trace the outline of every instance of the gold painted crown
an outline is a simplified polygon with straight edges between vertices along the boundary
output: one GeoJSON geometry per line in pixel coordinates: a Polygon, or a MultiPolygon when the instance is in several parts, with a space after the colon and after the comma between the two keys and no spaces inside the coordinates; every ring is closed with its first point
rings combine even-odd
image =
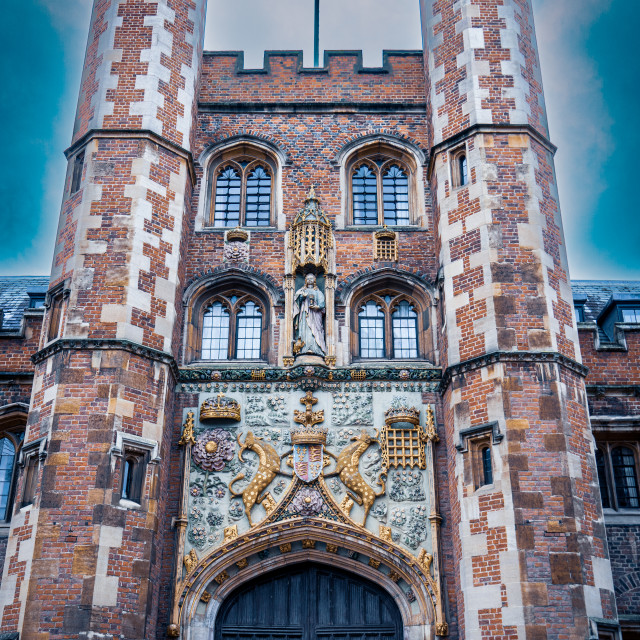
{"type": "Polygon", "coordinates": [[[384,228],[375,232],[375,238],[378,240],[394,240],[396,237],[396,233],[388,228],[384,224],[384,228]]]}
{"type": "Polygon", "coordinates": [[[304,397],[300,399],[301,404],[305,405],[306,409],[305,411],[294,410],[294,422],[300,423],[291,429],[291,439],[293,444],[325,444],[327,438],[328,428],[319,425],[324,419],[324,410],[314,411],[311,409],[318,401],[309,390],[304,397]]]}
{"type": "Polygon", "coordinates": [[[292,444],[326,444],[328,430],[326,427],[318,426],[311,426],[299,425],[301,426],[296,426],[291,429],[291,438],[292,444]]]}
{"type": "Polygon", "coordinates": [[[200,420],[229,419],[237,421],[241,421],[241,409],[239,403],[233,399],[225,397],[223,393],[219,393],[217,398],[211,398],[205,399],[201,406],[200,413],[200,420]]]}
{"type": "Polygon", "coordinates": [[[249,238],[248,233],[244,230],[239,228],[235,228],[227,232],[227,242],[245,242],[249,238]]]}
{"type": "Polygon", "coordinates": [[[408,423],[418,425],[419,423],[419,410],[414,407],[408,407],[401,406],[397,407],[392,407],[385,412],[385,421],[388,425],[396,423],[408,423]]]}

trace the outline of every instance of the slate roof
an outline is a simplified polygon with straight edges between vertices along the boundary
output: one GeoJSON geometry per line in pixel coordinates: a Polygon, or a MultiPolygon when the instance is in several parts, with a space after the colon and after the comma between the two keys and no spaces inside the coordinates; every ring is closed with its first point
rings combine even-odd
{"type": "Polygon", "coordinates": [[[613,295],[621,299],[627,295],[634,298],[640,296],[640,281],[629,281],[617,280],[613,281],[605,280],[573,280],[571,283],[573,293],[574,301],[579,302],[584,302],[585,316],[585,321],[594,323],[613,295]]]}
{"type": "Polygon", "coordinates": [[[30,299],[28,293],[46,293],[49,285],[49,276],[0,276],[0,307],[3,311],[2,331],[16,331],[20,330],[24,309],[28,307],[30,299]]]}

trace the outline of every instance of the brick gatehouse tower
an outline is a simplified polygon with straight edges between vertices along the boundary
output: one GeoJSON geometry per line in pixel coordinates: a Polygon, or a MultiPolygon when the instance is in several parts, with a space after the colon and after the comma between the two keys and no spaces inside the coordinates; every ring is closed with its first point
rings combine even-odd
{"type": "Polygon", "coordinates": [[[421,0],[424,51],[386,51],[382,68],[365,68],[357,51],[326,52],[322,67],[304,68],[300,52],[266,52],[263,69],[247,70],[239,52],[202,52],[206,0],[95,0],[50,278],[0,278],[3,323],[0,335],[0,551],[4,560],[0,591],[0,637],[25,640],[183,638],[187,640],[271,639],[430,640],[435,638],[540,640],[637,639],[640,627],[638,454],[640,285],[620,282],[570,282],[530,0],[421,0]]]}

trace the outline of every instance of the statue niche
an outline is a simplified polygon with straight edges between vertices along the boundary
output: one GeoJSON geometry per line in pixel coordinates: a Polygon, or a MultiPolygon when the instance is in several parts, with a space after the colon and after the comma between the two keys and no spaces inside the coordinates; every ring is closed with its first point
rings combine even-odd
{"type": "Polygon", "coordinates": [[[327,356],[324,320],[326,313],[325,295],[318,287],[315,274],[310,273],[305,276],[304,285],[294,293],[293,320],[294,337],[293,352],[294,356],[309,354],[322,357],[327,356]]]}
{"type": "Polygon", "coordinates": [[[335,366],[335,345],[333,337],[335,276],[334,271],[334,243],[331,223],[323,211],[312,187],[302,209],[295,218],[288,233],[285,285],[286,324],[285,336],[286,352],[282,361],[286,367],[296,364],[324,364],[335,366]]]}

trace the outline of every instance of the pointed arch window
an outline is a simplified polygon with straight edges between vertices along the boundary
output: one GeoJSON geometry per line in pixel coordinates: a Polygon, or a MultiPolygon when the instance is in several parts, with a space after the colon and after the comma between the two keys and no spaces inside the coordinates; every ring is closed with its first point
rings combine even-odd
{"type": "Polygon", "coordinates": [[[634,452],[630,447],[621,446],[614,448],[611,452],[611,456],[616,493],[616,497],[619,508],[640,508],[640,496],[638,488],[638,479],[634,452]]]}
{"type": "Polygon", "coordinates": [[[409,179],[410,175],[408,169],[399,162],[389,162],[378,164],[371,159],[356,166],[352,172],[352,191],[353,225],[410,225],[409,179]]]}
{"type": "Polygon", "coordinates": [[[24,430],[15,431],[10,431],[0,432],[0,523],[9,522],[11,518],[12,507],[16,492],[17,462],[24,436],[24,430]]]}
{"type": "Polygon", "coordinates": [[[264,328],[264,310],[259,301],[248,295],[239,292],[226,295],[218,295],[205,306],[202,314],[201,331],[201,342],[200,357],[204,360],[258,360],[263,358],[264,328]]]}
{"type": "Polygon", "coordinates": [[[395,358],[418,358],[418,334],[417,323],[418,315],[410,303],[406,300],[402,300],[391,314],[392,322],[393,354],[395,358]]]}
{"type": "Polygon", "coordinates": [[[269,155],[250,145],[243,145],[224,153],[211,164],[211,201],[210,224],[217,228],[231,228],[239,226],[256,227],[267,227],[272,224],[274,197],[274,179],[276,164],[269,155]]]}
{"type": "Polygon", "coordinates": [[[397,164],[393,164],[385,170],[382,175],[383,203],[383,222],[387,225],[408,225],[410,221],[409,214],[409,181],[407,171],[397,164]]]}
{"type": "Polygon", "coordinates": [[[596,464],[603,508],[611,508],[617,510],[640,509],[640,488],[638,478],[638,473],[640,458],[640,443],[636,442],[622,444],[601,442],[596,450],[596,464]]]}
{"type": "Polygon", "coordinates": [[[419,336],[419,327],[420,315],[417,310],[417,305],[410,299],[390,292],[382,295],[371,295],[358,305],[358,357],[365,359],[385,358],[398,359],[415,359],[420,357],[419,336]]]}

